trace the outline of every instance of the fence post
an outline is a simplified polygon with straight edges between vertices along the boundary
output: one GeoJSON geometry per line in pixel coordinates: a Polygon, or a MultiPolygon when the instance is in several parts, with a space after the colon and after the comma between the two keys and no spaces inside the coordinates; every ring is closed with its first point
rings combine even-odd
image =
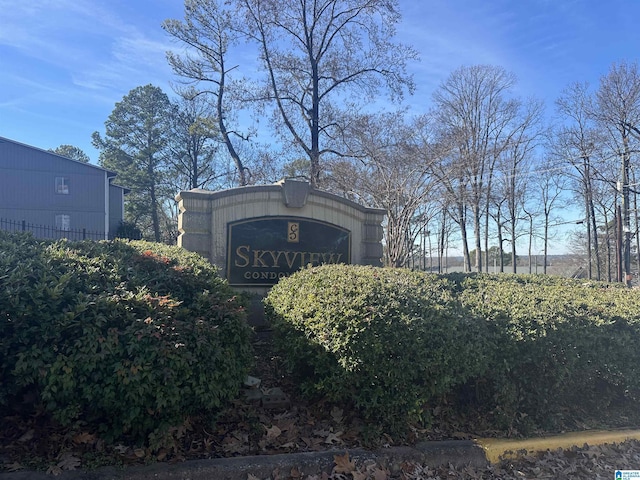
{"type": "Polygon", "coordinates": [[[22,231],[25,231],[26,229],[26,221],[24,220],[22,220],[22,231]]]}
{"type": "Polygon", "coordinates": [[[85,240],[86,240],[86,228],[83,228],[82,231],[82,239],[85,240]]]}

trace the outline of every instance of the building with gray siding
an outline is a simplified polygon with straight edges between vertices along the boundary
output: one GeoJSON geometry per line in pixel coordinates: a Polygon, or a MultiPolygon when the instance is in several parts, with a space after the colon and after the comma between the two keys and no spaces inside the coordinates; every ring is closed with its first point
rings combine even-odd
{"type": "MultiPolygon", "coordinates": [[[[91,238],[111,238],[123,219],[124,213],[124,196],[128,190],[113,183],[116,174],[95,165],[84,163],[61,156],[51,152],[0,137],[0,217],[5,223],[9,222],[48,227],[55,231],[87,231],[93,234],[91,238]]],[[[53,236],[49,234],[39,234],[35,228],[33,233],[38,236],[53,236]]]]}

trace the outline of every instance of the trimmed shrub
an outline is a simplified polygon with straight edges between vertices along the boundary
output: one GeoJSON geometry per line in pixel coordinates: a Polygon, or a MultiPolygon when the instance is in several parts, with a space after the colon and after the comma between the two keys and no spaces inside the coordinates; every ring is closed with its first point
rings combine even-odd
{"type": "Polygon", "coordinates": [[[24,397],[40,404],[62,424],[68,426],[79,420],[99,429],[107,440],[125,436],[144,441],[151,434],[161,435],[168,427],[181,424],[188,415],[219,412],[236,395],[251,361],[249,334],[243,306],[212,265],[202,258],[179,248],[139,241],[88,242],[40,241],[27,235],[0,233],[0,287],[3,293],[0,299],[0,371],[3,381],[0,387],[0,403],[11,409],[20,409],[24,397]]]}
{"type": "Polygon", "coordinates": [[[302,270],[276,285],[265,300],[266,310],[276,329],[283,354],[293,372],[298,375],[304,392],[357,407],[367,421],[397,431],[430,410],[447,411],[457,419],[478,415],[483,416],[483,427],[512,434],[527,434],[536,429],[553,430],[572,428],[631,425],[640,420],[640,349],[640,290],[630,290],[621,286],[549,276],[468,274],[438,276],[403,270],[337,265],[302,270]]]}
{"type": "Polygon", "coordinates": [[[551,276],[496,275],[469,275],[459,283],[459,299],[467,308],[490,323],[498,350],[483,382],[490,385],[490,394],[482,400],[487,407],[493,407],[494,422],[503,429],[517,428],[522,431],[533,428],[557,429],[580,425],[587,421],[601,421],[609,424],[626,423],[614,407],[619,404],[637,403],[640,398],[640,353],[637,348],[640,337],[640,291],[598,282],[586,282],[551,276]]]}
{"type": "Polygon", "coordinates": [[[270,292],[265,300],[265,310],[277,333],[282,352],[292,370],[301,380],[303,390],[309,394],[321,395],[332,401],[347,403],[359,409],[365,419],[393,430],[406,428],[408,420],[417,419],[425,410],[425,405],[469,378],[484,373],[488,360],[484,352],[493,350],[484,342],[489,342],[484,322],[469,317],[452,296],[450,282],[435,276],[404,270],[342,265],[326,265],[300,271],[280,281],[270,292]]]}

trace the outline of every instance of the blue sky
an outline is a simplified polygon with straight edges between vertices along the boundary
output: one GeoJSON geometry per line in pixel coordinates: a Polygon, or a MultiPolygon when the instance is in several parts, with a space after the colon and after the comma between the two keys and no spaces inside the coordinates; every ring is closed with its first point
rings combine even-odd
{"type": "MultiPolygon", "coordinates": [[[[183,3],[179,0],[0,0],[0,136],[46,149],[67,143],[80,147],[97,163],[98,153],[91,145],[91,132],[103,131],[104,123],[116,103],[134,87],[151,83],[171,94],[170,83],[176,80],[165,59],[165,52],[177,47],[159,26],[166,18],[183,18],[183,3]]],[[[640,0],[408,0],[399,0],[403,21],[398,27],[397,41],[413,45],[420,53],[421,62],[410,62],[409,68],[417,85],[416,95],[405,100],[415,114],[428,110],[432,92],[454,69],[462,65],[485,64],[499,65],[516,74],[519,80],[517,93],[523,97],[534,96],[545,100],[549,112],[553,112],[553,102],[565,86],[574,81],[587,81],[595,86],[614,61],[637,61],[640,50],[640,28],[633,24],[640,18],[640,0]]]]}

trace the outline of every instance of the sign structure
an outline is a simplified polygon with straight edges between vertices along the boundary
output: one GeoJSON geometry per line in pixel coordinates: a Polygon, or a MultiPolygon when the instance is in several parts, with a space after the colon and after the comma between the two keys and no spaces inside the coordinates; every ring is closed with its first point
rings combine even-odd
{"type": "Polygon", "coordinates": [[[273,286],[282,278],[310,264],[315,265],[334,263],[351,263],[351,231],[325,222],[299,217],[274,216],[245,219],[227,224],[227,279],[230,285],[239,286],[273,286]]]}

